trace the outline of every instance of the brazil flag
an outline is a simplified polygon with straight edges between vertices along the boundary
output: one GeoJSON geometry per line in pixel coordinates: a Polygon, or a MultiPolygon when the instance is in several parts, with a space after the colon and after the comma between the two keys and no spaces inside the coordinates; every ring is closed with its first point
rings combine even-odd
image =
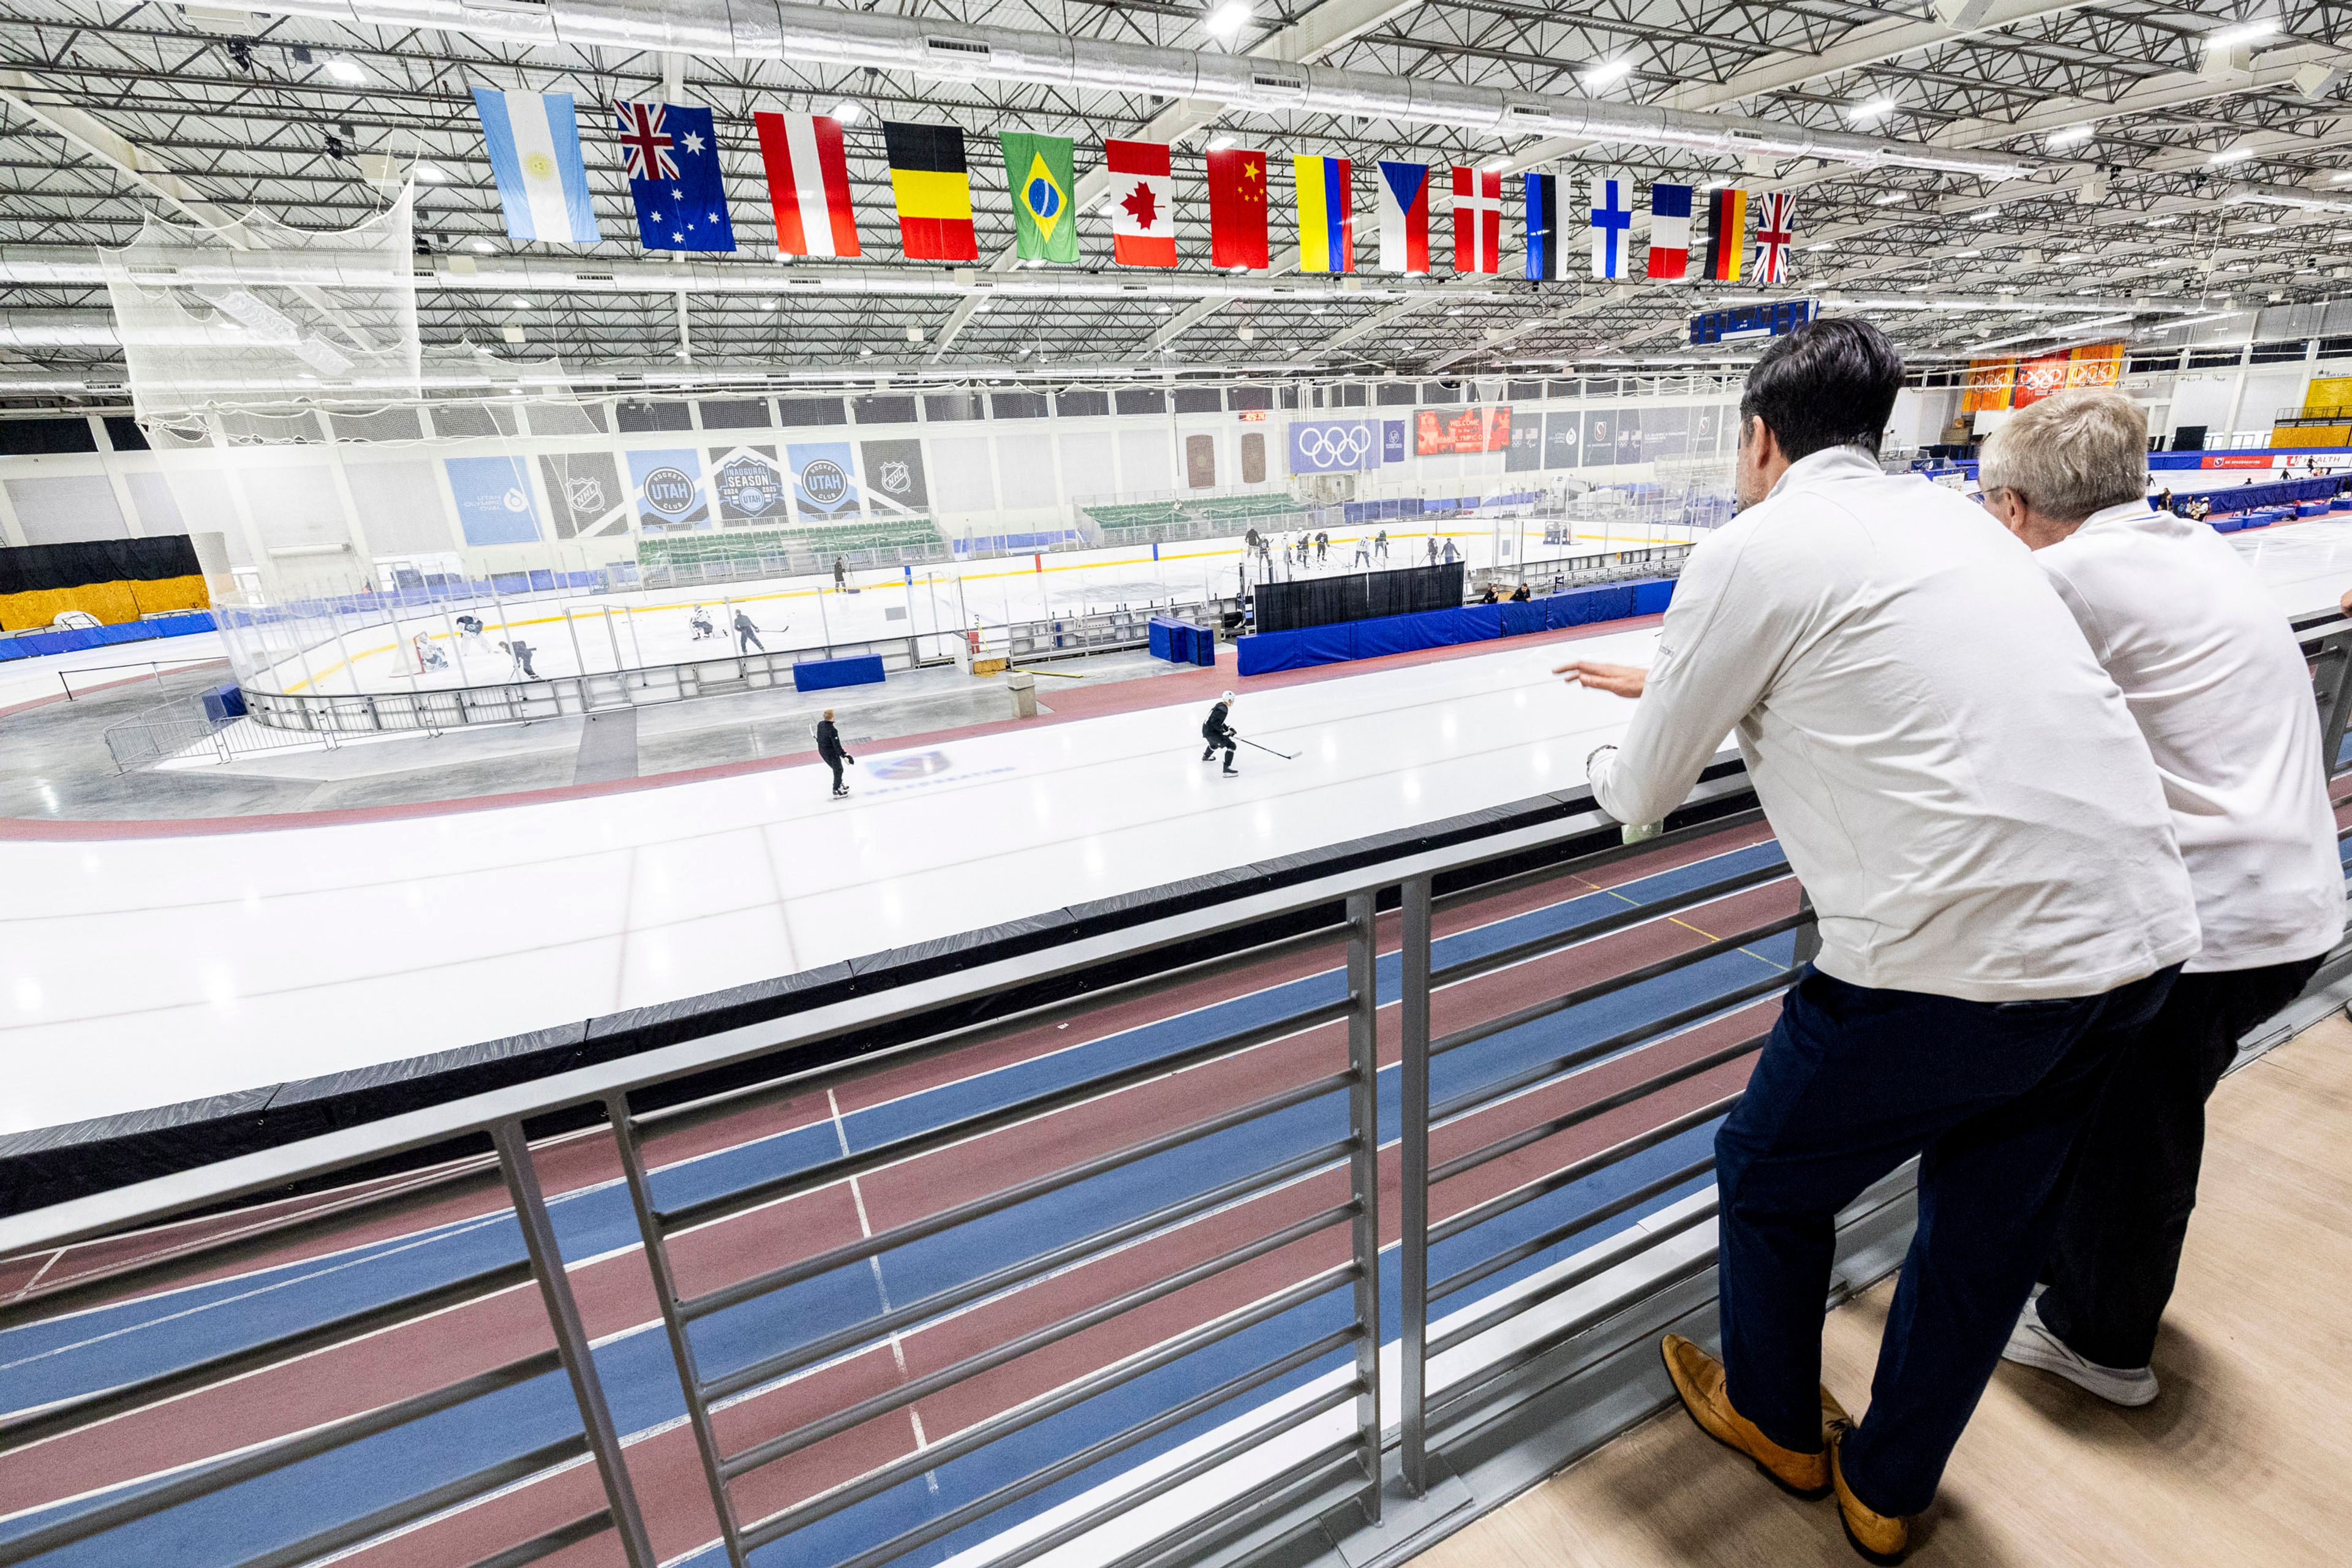
{"type": "Polygon", "coordinates": [[[1072,141],[1066,138],[1007,132],[1001,138],[1016,226],[1016,252],[1020,258],[1076,264],[1080,258],[1073,210],[1075,185],[1072,141]]]}

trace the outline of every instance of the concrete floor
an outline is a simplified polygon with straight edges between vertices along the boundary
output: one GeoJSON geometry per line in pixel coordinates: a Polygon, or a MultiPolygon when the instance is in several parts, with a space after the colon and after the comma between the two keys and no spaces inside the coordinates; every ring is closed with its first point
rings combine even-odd
{"type": "MultiPolygon", "coordinates": [[[[945,667],[894,673],[884,685],[826,692],[755,691],[580,718],[383,738],[357,738],[329,749],[311,744],[118,772],[102,732],[167,704],[178,714],[222,678],[218,669],[185,672],[0,716],[0,816],[49,820],[171,819],[298,813],[462,799],[666,773],[810,752],[818,715],[830,705],[849,746],[1001,721],[1013,716],[1002,678],[980,681],[945,667]]],[[[1055,689],[1149,678],[1181,668],[1135,650],[1035,667],[1040,710],[1051,712],[1055,689]]],[[[297,739],[247,723],[236,737],[266,743],[297,739]]]]}

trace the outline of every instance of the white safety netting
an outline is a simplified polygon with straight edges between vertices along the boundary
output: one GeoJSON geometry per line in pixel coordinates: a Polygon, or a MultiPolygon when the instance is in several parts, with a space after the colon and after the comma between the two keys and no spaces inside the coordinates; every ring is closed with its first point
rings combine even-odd
{"type": "Polygon", "coordinates": [[[137,416],[142,421],[187,426],[225,409],[263,420],[331,401],[414,399],[420,395],[420,347],[415,293],[412,191],[405,189],[386,211],[348,230],[300,230],[258,212],[218,229],[147,216],[138,238],[124,248],[100,253],[137,416]]]}

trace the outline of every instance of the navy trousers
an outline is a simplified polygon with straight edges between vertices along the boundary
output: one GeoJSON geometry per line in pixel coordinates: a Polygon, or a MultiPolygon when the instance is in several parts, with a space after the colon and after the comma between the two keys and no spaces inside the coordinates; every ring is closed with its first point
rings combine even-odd
{"type": "Polygon", "coordinates": [[[1931,1501],[1945,1465],[1987,1384],[2043,1259],[2079,1134],[2113,1066],[2165,999],[2175,969],[2093,997],[1999,1005],[1852,985],[1809,968],[1790,993],[1743,1097],[1716,1138],[1721,1214],[1721,1332],[1730,1402],[1776,1443],[1801,1452],[1820,1451],[1820,1347],[1838,1211],[1908,1157],[1919,1155],[1917,1226],[1894,1297],[1865,1418],[1843,1445],[1843,1472],[1859,1500],[1885,1514],[1914,1515],[1931,1501]]]}

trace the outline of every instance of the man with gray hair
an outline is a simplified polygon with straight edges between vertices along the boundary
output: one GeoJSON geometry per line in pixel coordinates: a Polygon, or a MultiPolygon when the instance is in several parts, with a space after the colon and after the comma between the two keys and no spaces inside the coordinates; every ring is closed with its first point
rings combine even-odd
{"type": "Polygon", "coordinates": [[[2112,390],[2059,394],[2021,409],[1986,441],[1979,473],[1987,508],[2030,548],[2129,707],[2156,760],[2190,879],[2204,938],[2143,1038],[2110,1080],[2089,1123],[2038,1300],[2027,1304],[2004,1355],[2053,1373],[2119,1405],[2144,1405],[2159,1392],[2150,1366],[2159,1320],[2175,1283],[2201,1162],[2205,1104],[2245,1031],[2293,1000],[2344,931],[2345,897],[2309,677],[2286,620],[2235,552],[2207,526],[2151,509],[2146,499],[2146,419],[2138,405],[2112,390]]]}

